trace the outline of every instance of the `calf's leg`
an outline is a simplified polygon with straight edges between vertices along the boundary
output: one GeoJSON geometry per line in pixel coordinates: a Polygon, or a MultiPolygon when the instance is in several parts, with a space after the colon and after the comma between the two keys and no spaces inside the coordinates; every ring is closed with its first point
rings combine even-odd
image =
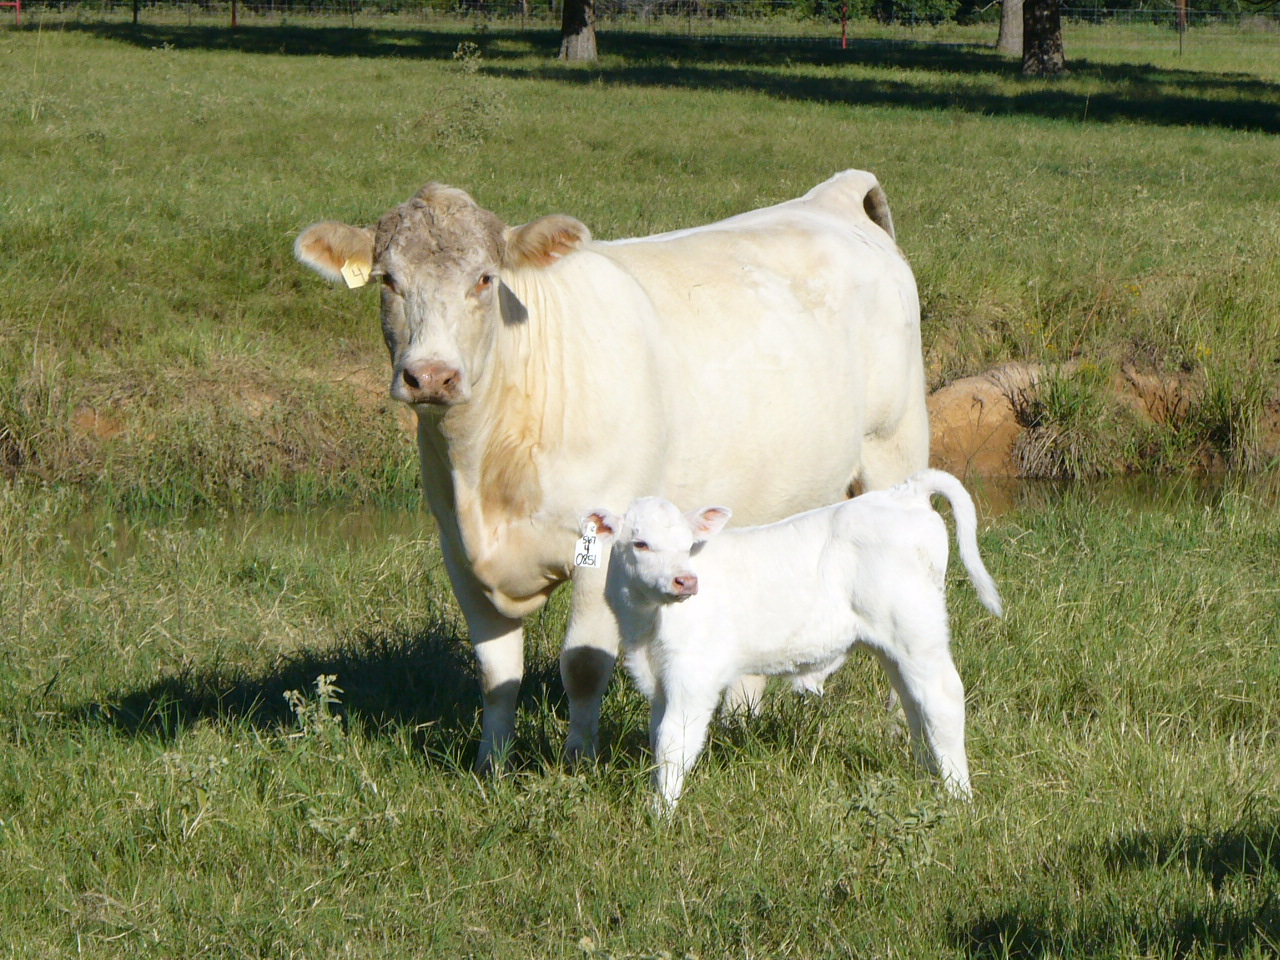
{"type": "Polygon", "coordinates": [[[516,706],[523,673],[523,635],[520,620],[506,619],[494,611],[488,616],[466,616],[478,662],[483,702],[481,741],[476,763],[477,772],[487,774],[498,772],[505,765],[514,735],[516,706]]]}
{"type": "Polygon", "coordinates": [[[701,691],[684,689],[667,690],[660,683],[651,705],[651,741],[655,765],[653,781],[656,792],[655,806],[659,812],[668,812],[674,808],[682,792],[686,776],[695,763],[705,744],[708,728],[721,693],[719,689],[701,691]]]}
{"type": "Polygon", "coordinates": [[[729,714],[738,714],[756,716],[760,714],[768,677],[753,675],[744,675],[728,687],[724,695],[724,713],[729,714]]]}
{"type": "Polygon", "coordinates": [[[894,641],[875,648],[903,708],[917,754],[926,767],[940,776],[948,790],[954,795],[967,798],[971,794],[965,744],[965,712],[964,689],[950,652],[945,606],[943,602],[922,602],[912,610],[898,612],[894,641]]]}

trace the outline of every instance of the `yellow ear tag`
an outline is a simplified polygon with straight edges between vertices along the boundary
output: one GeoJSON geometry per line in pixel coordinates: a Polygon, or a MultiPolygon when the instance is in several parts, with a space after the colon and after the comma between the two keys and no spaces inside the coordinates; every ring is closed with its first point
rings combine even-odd
{"type": "Polygon", "coordinates": [[[370,278],[371,264],[355,259],[347,259],[340,271],[350,290],[367,284],[370,278]]]}

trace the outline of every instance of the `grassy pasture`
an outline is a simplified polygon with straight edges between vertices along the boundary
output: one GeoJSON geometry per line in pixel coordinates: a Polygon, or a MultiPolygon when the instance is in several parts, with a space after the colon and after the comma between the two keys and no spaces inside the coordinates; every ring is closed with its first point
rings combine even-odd
{"type": "MultiPolygon", "coordinates": [[[[1184,373],[1209,385],[1204,403],[1154,434],[1122,412],[1087,419],[1113,439],[1104,469],[1182,469],[1207,441],[1235,453],[1276,397],[1280,351],[1280,70],[1248,36],[1235,46],[1193,42],[1184,61],[1152,39],[1148,61],[1117,60],[1097,28],[1075,28],[1082,51],[1068,80],[1023,82],[1014,65],[980,44],[855,40],[852,50],[613,36],[593,68],[554,63],[555,34],[332,27],[223,27],[72,22],[0,32],[8,90],[0,115],[0,223],[0,465],[8,474],[79,485],[121,505],[279,504],[412,493],[412,451],[382,398],[385,372],[371,294],[335,291],[291,262],[290,242],[302,226],[326,216],[368,223],[431,178],[464,186],[512,223],[559,209],[579,216],[602,238],[690,225],[798,194],[850,164],[875,170],[888,189],[902,243],[920,278],[932,386],[1010,359],[1051,363],[1074,358],[1106,373],[1127,362],[1149,371],[1184,373]],[[479,56],[454,59],[461,41],[476,42],[479,56]]],[[[1126,58],[1151,30],[1118,28],[1110,35],[1126,58]]]]}
{"type": "MultiPolygon", "coordinates": [[[[566,614],[562,595],[533,620],[514,774],[488,783],[467,774],[478,730],[471,662],[425,515],[405,508],[416,495],[411,445],[382,396],[383,361],[371,297],[332,290],[290,261],[296,230],[323,216],[367,222],[432,178],[462,185],[512,222],[564,209],[606,238],[691,224],[797,194],[842,166],[865,166],[881,176],[921,285],[933,385],[1011,359],[1181,371],[1217,385],[1201,429],[1258,416],[1275,392],[1280,341],[1280,59],[1225,41],[1191,47],[1181,61],[1132,32],[1068,32],[1077,70],[1063,83],[1023,82],[989,48],[857,40],[851,53],[615,37],[596,68],[549,63],[554,36],[369,28],[70,25],[0,32],[7,91],[0,117],[0,673],[0,928],[8,955],[335,957],[1273,957],[1280,953],[1280,763],[1277,759],[1280,513],[1273,484],[1175,489],[1164,497],[1099,497],[1084,489],[1026,491],[983,525],[982,546],[1011,611],[1004,622],[984,615],[964,582],[953,582],[957,658],[970,693],[975,804],[953,807],[916,770],[879,708],[886,687],[866,659],[849,664],[818,703],[777,696],[761,719],[721,727],[672,824],[645,814],[644,706],[624,682],[610,688],[599,767],[570,774],[555,759],[566,720],[554,661],[566,614]],[[243,510],[285,503],[314,508],[292,516],[243,510]],[[481,58],[453,59],[460,41],[477,42],[481,58]],[[339,693],[315,690],[318,675],[335,675],[339,693]]],[[[1162,465],[1189,463],[1197,438],[1171,434],[1162,465]]],[[[1110,430],[1126,429],[1083,398],[1075,405],[1110,430]]]]}
{"type": "Polygon", "coordinates": [[[975,803],[952,805],[916,769],[881,708],[887,687],[869,658],[854,658],[818,702],[777,691],[761,719],[719,727],[674,820],[655,823],[646,811],[645,704],[624,682],[612,685],[604,710],[605,757],[596,768],[569,774],[555,756],[566,722],[555,656],[566,610],[563,595],[533,621],[514,774],[484,783],[468,773],[478,732],[470,659],[423,514],[358,510],[140,521],[82,514],[77,497],[9,488],[0,499],[0,631],[0,919],[12,956],[497,957],[1273,957],[1280,953],[1280,666],[1275,649],[1280,521],[1275,488],[1234,484],[1224,490],[1100,497],[1085,490],[1024,491],[983,529],[981,544],[1008,603],[1007,620],[989,618],[958,574],[952,584],[957,659],[968,688],[975,803]],[[325,704],[313,683],[335,674],[340,706],[325,704]]]}

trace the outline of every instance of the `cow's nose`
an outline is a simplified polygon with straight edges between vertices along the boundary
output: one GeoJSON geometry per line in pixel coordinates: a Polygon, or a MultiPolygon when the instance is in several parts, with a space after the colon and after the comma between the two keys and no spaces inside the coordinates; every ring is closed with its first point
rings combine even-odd
{"type": "Polygon", "coordinates": [[[678,596],[687,597],[696,595],[698,588],[698,579],[696,575],[692,574],[683,574],[673,578],[674,593],[678,596]]]}
{"type": "Polygon", "coordinates": [[[412,403],[446,403],[456,399],[460,380],[460,373],[456,368],[437,361],[424,361],[405,365],[401,374],[407,400],[412,403]]]}

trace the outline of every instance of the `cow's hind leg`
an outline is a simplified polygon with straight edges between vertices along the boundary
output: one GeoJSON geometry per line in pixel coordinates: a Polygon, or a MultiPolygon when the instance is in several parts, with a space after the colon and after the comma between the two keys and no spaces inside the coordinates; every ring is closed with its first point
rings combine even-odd
{"type": "Polygon", "coordinates": [[[579,569],[574,579],[570,618],[560,659],[561,674],[569,703],[570,721],[564,748],[566,759],[572,762],[596,757],[601,703],[616,661],[620,640],[617,623],[603,597],[604,572],[579,569]]]}
{"type": "Polygon", "coordinates": [[[854,494],[891,487],[929,465],[929,429],[927,413],[922,395],[917,410],[913,409],[910,415],[904,417],[894,432],[885,436],[872,435],[864,437],[861,453],[861,470],[859,476],[851,486],[850,493],[854,494]]]}

